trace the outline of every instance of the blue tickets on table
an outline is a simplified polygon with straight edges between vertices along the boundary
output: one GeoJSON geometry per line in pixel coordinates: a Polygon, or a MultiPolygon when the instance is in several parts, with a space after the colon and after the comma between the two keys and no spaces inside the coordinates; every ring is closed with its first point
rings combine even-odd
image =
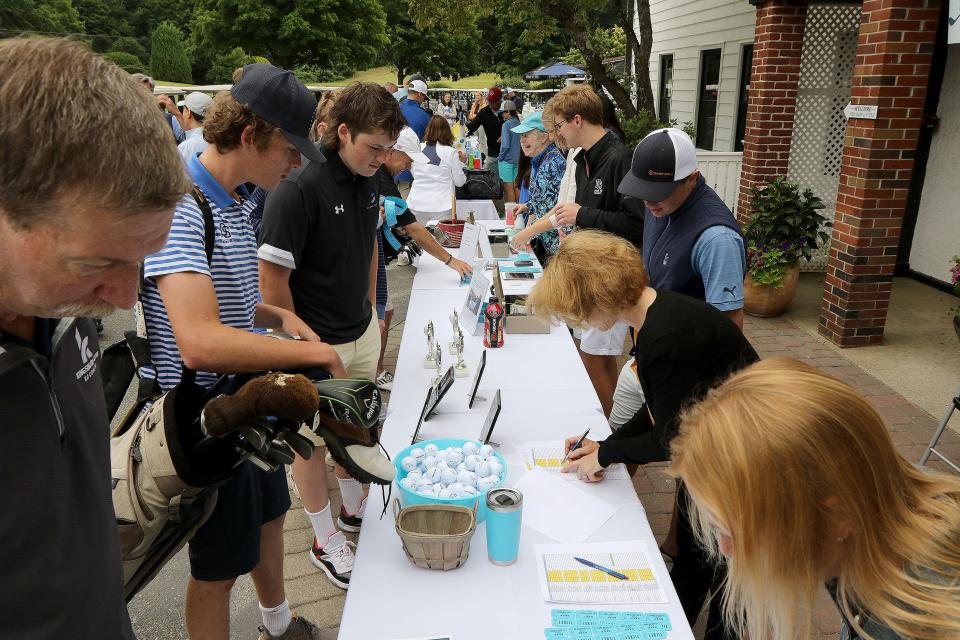
{"type": "Polygon", "coordinates": [[[576,610],[565,609],[555,609],[551,611],[551,627],[544,630],[546,640],[665,640],[672,627],[668,614],[622,611],[576,610]]]}

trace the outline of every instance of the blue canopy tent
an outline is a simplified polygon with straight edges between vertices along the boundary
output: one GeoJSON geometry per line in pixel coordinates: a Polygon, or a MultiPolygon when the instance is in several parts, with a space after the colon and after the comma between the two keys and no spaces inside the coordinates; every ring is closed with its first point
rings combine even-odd
{"type": "Polygon", "coordinates": [[[565,79],[569,78],[585,80],[588,74],[582,69],[571,65],[558,62],[551,62],[524,74],[523,78],[527,81],[533,81],[549,79],[565,79]]]}

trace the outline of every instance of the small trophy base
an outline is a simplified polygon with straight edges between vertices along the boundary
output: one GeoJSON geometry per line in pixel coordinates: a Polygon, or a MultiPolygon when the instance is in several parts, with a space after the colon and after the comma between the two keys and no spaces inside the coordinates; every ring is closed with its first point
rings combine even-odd
{"type": "Polygon", "coordinates": [[[469,373],[468,368],[464,365],[456,365],[455,368],[455,378],[461,378],[468,377],[469,373]]]}
{"type": "Polygon", "coordinates": [[[433,357],[426,357],[424,361],[424,369],[436,369],[436,359],[433,357]]]}

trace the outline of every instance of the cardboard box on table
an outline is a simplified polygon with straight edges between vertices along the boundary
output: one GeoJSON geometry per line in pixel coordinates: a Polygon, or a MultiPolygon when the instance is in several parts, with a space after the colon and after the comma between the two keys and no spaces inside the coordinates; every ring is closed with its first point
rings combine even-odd
{"type": "Polygon", "coordinates": [[[536,316],[510,313],[514,303],[523,300],[527,296],[511,295],[505,295],[502,280],[502,275],[499,268],[494,267],[493,272],[494,288],[498,299],[502,301],[505,313],[504,322],[504,329],[506,334],[549,334],[551,329],[549,323],[536,316]]]}

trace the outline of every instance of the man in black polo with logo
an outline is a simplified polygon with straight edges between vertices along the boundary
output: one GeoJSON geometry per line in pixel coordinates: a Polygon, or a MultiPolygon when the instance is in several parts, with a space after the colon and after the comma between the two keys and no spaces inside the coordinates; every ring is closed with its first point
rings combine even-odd
{"type": "MultiPolygon", "coordinates": [[[[375,310],[378,259],[376,239],[380,208],[377,173],[392,149],[405,122],[397,102],[381,85],[358,83],[341,90],[327,117],[321,145],[327,162],[307,164],[299,173],[292,173],[269,195],[265,208],[258,249],[262,301],[296,312],[325,343],[334,347],[350,377],[375,380],[381,344],[380,328],[375,310]]],[[[333,577],[324,550],[328,544],[343,548],[342,534],[334,528],[326,496],[326,469],[323,456],[314,456],[309,460],[295,460],[293,473],[316,538],[309,558],[341,587],[347,587],[352,558],[343,553],[336,559],[337,571],[333,577]]],[[[355,532],[360,530],[364,501],[361,485],[338,467],[336,473],[344,503],[337,523],[342,530],[355,532]]]]}
{"type": "Polygon", "coordinates": [[[489,171],[495,176],[499,176],[497,166],[497,158],[499,154],[501,145],[501,132],[502,122],[499,115],[499,111],[502,103],[502,90],[497,87],[491,87],[486,94],[486,104],[482,106],[482,94],[478,93],[471,107],[467,117],[467,132],[472,134],[482,126],[486,137],[487,151],[484,168],[489,171]]]}
{"type": "Polygon", "coordinates": [[[130,75],[77,43],[45,38],[0,40],[0,146],[4,151],[0,164],[0,500],[0,604],[3,638],[132,640],[134,636],[123,599],[123,578],[110,480],[109,425],[100,374],[101,356],[94,318],[135,304],[140,262],[165,243],[176,202],[190,187],[163,116],[130,75]],[[64,155],[64,148],[84,148],[83,162],[64,155]],[[137,145],[118,145],[116,140],[137,140],[137,145]]]}

